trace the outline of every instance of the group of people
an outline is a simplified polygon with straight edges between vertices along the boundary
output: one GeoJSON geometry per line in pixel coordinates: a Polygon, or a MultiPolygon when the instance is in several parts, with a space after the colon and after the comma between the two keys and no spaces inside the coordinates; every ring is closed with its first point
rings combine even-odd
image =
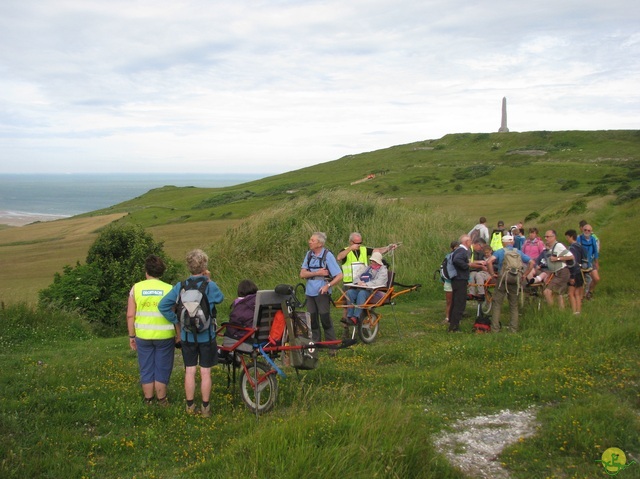
{"type": "MultiPolygon", "coordinates": [[[[145,261],[146,279],[133,285],[128,297],[127,320],[130,348],[137,352],[141,386],[146,404],[168,405],[167,388],[174,365],[174,351],[176,347],[181,349],[185,370],[184,384],[187,414],[199,413],[204,417],[210,417],[211,368],[218,363],[218,351],[215,321],[205,330],[196,334],[181,327],[177,312],[181,291],[186,283],[203,290],[209,309],[208,314],[215,318],[215,307],[224,300],[224,295],[211,277],[208,267],[208,257],[200,248],[187,253],[186,261],[190,276],[186,281],[171,285],[160,280],[166,268],[161,258],[152,254],[145,261]],[[196,389],[196,375],[198,367],[200,371],[200,390],[202,405],[198,410],[195,403],[196,389]]],[[[315,231],[308,240],[309,249],[302,263],[299,276],[306,281],[306,305],[311,321],[312,340],[316,342],[321,341],[322,329],[326,341],[336,340],[336,335],[330,313],[332,288],[344,280],[351,306],[343,319],[344,326],[358,323],[362,311],[356,306],[362,304],[374,288],[387,285],[388,271],[381,255],[397,248],[396,243],[380,248],[370,248],[362,245],[362,234],[355,232],[349,236],[349,245],[338,253],[337,257],[325,247],[326,234],[315,231]]],[[[225,335],[236,340],[242,338],[253,324],[257,287],[251,280],[245,279],[238,284],[238,295],[232,304],[225,335]]],[[[335,350],[329,350],[329,354],[335,354],[335,350]]]]}
{"type": "Polygon", "coordinates": [[[590,300],[599,281],[599,263],[600,243],[590,224],[583,220],[579,223],[580,233],[573,229],[567,230],[564,235],[569,246],[567,247],[559,240],[555,230],[547,230],[542,238],[538,237],[539,232],[536,227],[529,227],[528,237],[523,236],[525,231],[521,222],[506,230],[503,221],[498,221],[497,226],[490,234],[486,223],[486,217],[481,217],[478,224],[450,245],[452,252],[451,258],[457,274],[450,280],[445,280],[446,306],[446,322],[451,333],[459,330],[467,299],[485,301],[485,287],[491,283],[494,287],[491,326],[492,333],[500,331],[501,307],[506,297],[509,303],[510,317],[509,329],[516,332],[519,327],[518,296],[526,288],[541,286],[546,303],[553,306],[556,298],[561,309],[565,307],[563,296],[567,293],[573,314],[580,315],[583,297],[590,300]]]}

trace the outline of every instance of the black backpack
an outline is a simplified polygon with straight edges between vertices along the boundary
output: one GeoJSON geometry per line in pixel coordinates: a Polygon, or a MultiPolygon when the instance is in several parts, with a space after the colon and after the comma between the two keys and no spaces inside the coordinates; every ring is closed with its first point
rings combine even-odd
{"type": "Polygon", "coordinates": [[[192,333],[196,338],[199,333],[206,331],[211,332],[211,327],[212,321],[215,322],[215,314],[212,313],[206,293],[208,282],[205,280],[192,278],[181,283],[181,287],[177,303],[177,314],[181,328],[185,331],[192,333]]]}

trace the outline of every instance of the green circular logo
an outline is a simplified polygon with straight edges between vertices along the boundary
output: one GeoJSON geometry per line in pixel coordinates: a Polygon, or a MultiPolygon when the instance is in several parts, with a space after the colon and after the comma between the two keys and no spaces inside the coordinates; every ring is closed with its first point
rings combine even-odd
{"type": "Polygon", "coordinates": [[[626,455],[621,449],[614,447],[606,449],[602,455],[602,464],[606,472],[611,475],[616,475],[620,470],[625,469],[626,465],[626,455]]]}

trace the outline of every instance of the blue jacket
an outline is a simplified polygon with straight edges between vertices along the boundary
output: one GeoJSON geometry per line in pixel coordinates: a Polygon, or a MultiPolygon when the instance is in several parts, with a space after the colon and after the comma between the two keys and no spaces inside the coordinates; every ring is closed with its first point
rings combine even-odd
{"type": "MultiPolygon", "coordinates": [[[[165,318],[174,324],[178,324],[179,320],[174,310],[179,298],[182,283],[179,282],[163,297],[158,306],[158,308],[165,318]]],[[[203,276],[192,276],[188,279],[196,279],[199,286],[203,280],[208,282],[206,293],[212,312],[215,305],[221,303],[224,299],[223,295],[216,283],[203,276]]],[[[192,333],[181,330],[181,340],[189,342],[208,342],[211,337],[215,340],[215,333],[213,321],[209,331],[204,331],[198,334],[196,339],[192,333]]]]}

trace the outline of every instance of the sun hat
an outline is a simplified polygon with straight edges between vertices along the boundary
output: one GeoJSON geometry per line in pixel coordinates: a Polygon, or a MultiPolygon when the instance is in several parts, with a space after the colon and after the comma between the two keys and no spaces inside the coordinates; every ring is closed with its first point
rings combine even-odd
{"type": "Polygon", "coordinates": [[[371,255],[370,260],[375,262],[381,265],[383,264],[382,256],[381,253],[377,252],[375,252],[371,255]]]}
{"type": "Polygon", "coordinates": [[[509,235],[504,235],[502,238],[502,243],[513,242],[514,240],[513,236],[509,235]]]}

